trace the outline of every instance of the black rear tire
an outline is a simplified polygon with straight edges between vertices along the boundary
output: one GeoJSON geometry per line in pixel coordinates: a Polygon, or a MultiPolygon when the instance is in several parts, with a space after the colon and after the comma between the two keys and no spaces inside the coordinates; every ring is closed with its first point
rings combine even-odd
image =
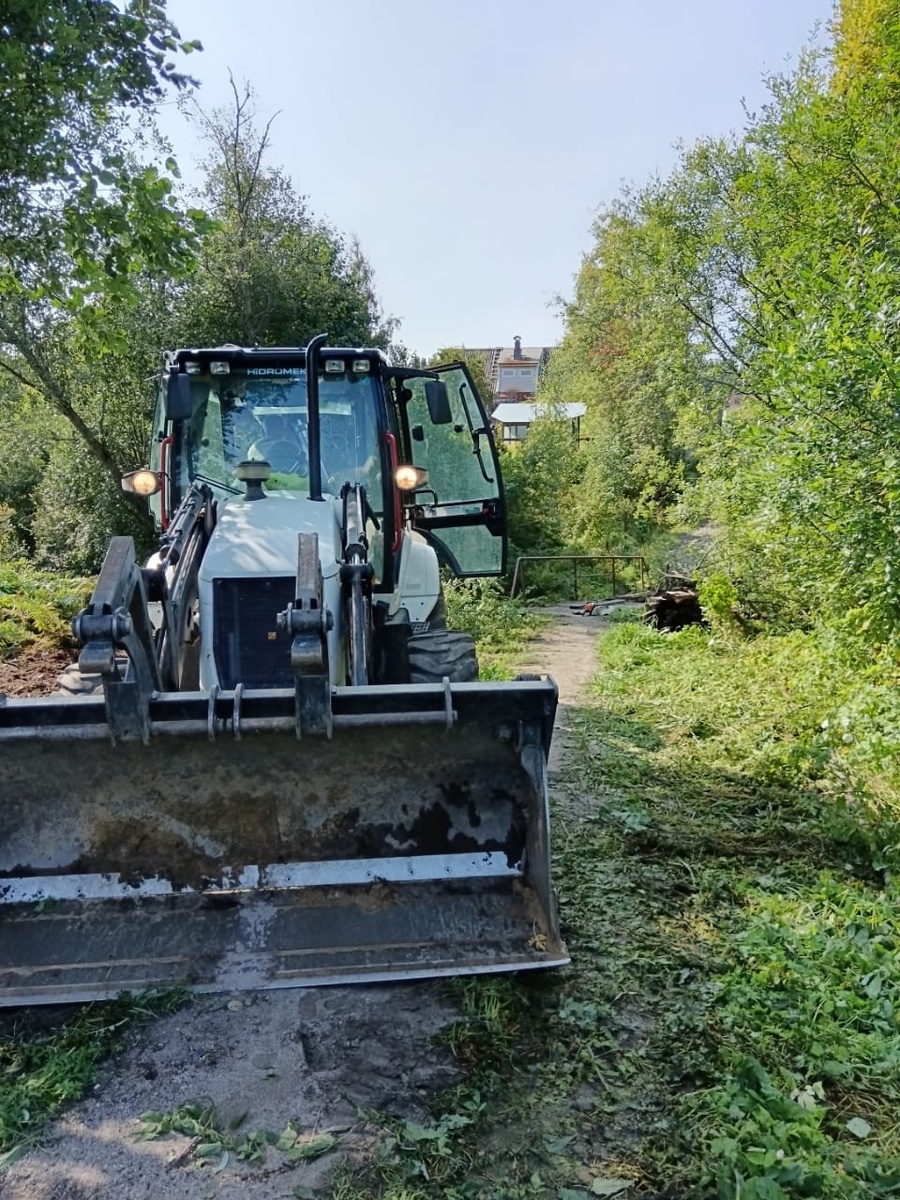
{"type": "Polygon", "coordinates": [[[478,666],[474,640],[471,635],[461,632],[438,630],[415,635],[408,640],[410,683],[440,683],[445,676],[452,682],[468,682],[478,680],[478,666]]]}

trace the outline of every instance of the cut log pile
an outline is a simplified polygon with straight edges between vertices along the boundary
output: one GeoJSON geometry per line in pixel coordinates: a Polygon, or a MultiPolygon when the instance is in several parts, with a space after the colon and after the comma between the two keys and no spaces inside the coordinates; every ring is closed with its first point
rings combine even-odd
{"type": "Polygon", "coordinates": [[[655,592],[646,599],[646,621],[659,629],[675,631],[689,625],[704,624],[704,619],[699,599],[696,581],[685,576],[667,573],[662,578],[655,592]]]}

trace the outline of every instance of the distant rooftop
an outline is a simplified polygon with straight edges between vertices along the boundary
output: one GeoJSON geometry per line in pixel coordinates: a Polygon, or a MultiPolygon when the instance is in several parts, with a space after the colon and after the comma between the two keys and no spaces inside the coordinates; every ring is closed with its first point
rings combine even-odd
{"type": "Polygon", "coordinates": [[[558,413],[566,419],[574,420],[583,416],[587,409],[583,403],[575,402],[549,406],[541,403],[519,402],[501,402],[493,411],[490,418],[503,424],[529,424],[539,417],[558,413]]]}
{"type": "Polygon", "coordinates": [[[500,348],[499,357],[499,363],[503,365],[518,365],[525,362],[539,362],[544,351],[544,347],[520,347],[520,351],[517,357],[515,353],[515,348],[507,348],[500,348]]]}
{"type": "Polygon", "coordinates": [[[500,387],[499,371],[501,366],[537,366],[539,378],[554,347],[522,346],[520,338],[516,337],[512,346],[466,348],[466,353],[479,359],[483,362],[486,375],[490,382],[495,396],[505,390],[500,387]]]}

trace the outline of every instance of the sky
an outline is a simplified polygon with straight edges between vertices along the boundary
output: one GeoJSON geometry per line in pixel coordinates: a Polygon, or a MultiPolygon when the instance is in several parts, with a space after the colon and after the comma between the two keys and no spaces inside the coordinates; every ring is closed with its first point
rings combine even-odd
{"type": "MultiPolygon", "coordinates": [[[[166,9],[184,37],[201,39],[205,50],[184,63],[201,82],[197,100],[208,111],[229,101],[229,75],[254,87],[260,123],[275,115],[269,164],[284,168],[313,213],[349,236],[355,235],[372,266],[383,311],[401,320],[397,340],[425,355],[440,347],[511,345],[514,334],[527,346],[554,345],[564,332],[558,298],[570,298],[582,257],[592,246],[591,223],[628,182],[641,183],[675,166],[679,144],[740,129],[746,116],[766,102],[765,76],[788,70],[818,25],[820,42],[826,40],[832,0],[481,0],[173,0],[166,9]]],[[[167,104],[161,122],[188,182],[197,182],[198,137],[173,104],[167,104]]]]}

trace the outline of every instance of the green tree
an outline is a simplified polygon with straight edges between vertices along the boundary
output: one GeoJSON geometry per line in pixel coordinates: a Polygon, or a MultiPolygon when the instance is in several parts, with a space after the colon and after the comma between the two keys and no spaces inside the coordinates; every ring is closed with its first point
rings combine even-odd
{"type": "MultiPolygon", "coordinates": [[[[100,231],[112,216],[109,200],[100,189],[115,186],[125,166],[114,142],[97,135],[126,111],[146,113],[163,94],[166,84],[181,87],[190,80],[176,69],[174,55],[200,49],[198,41],[183,41],[158,0],[132,0],[120,6],[109,0],[11,0],[5,5],[0,53],[0,89],[5,117],[0,135],[0,228],[5,258],[27,261],[35,231],[53,229],[60,201],[67,198],[82,215],[82,231],[90,224],[100,231]],[[58,203],[47,208],[48,196],[58,203]]],[[[121,264],[114,244],[106,249],[121,264]]]]}
{"type": "Polygon", "coordinates": [[[674,237],[667,211],[668,193],[656,183],[645,189],[628,192],[594,223],[594,245],[581,266],[573,299],[565,308],[566,332],[542,379],[540,397],[552,403],[582,402],[587,410],[581,426],[585,441],[583,485],[574,510],[575,532],[585,544],[621,545],[632,535],[665,523],[693,466],[695,445],[720,408],[723,383],[711,373],[705,345],[696,335],[696,322],[679,300],[674,237]]]}
{"type": "Polygon", "coordinates": [[[481,399],[487,411],[490,411],[493,405],[493,391],[491,383],[486,371],[486,367],[483,357],[469,350],[463,346],[441,348],[434,352],[428,360],[427,365],[432,367],[456,362],[461,362],[467,367],[481,399]]]}
{"type": "Polygon", "coordinates": [[[135,0],[121,7],[103,0],[27,0],[7,6],[0,52],[5,119],[0,141],[0,373],[14,381],[22,396],[34,396],[54,410],[74,431],[110,488],[116,489],[123,464],[109,426],[107,405],[99,395],[103,360],[128,351],[130,316],[139,304],[148,276],[174,278],[190,269],[206,217],[198,210],[180,211],[174,197],[175,163],[169,158],[162,169],[139,162],[140,139],[152,136],[152,109],[167,85],[180,86],[186,78],[175,70],[174,53],[196,49],[197,43],[181,42],[161,3],[135,0]]]}
{"type": "MultiPolygon", "coordinates": [[[[900,31],[889,21],[870,26],[882,48],[869,46],[872,70],[864,70],[864,58],[832,88],[834,57],[807,57],[792,77],[772,81],[772,103],[747,127],[728,174],[705,175],[722,214],[716,236],[730,230],[741,254],[718,255],[719,278],[737,299],[727,320],[718,312],[717,325],[740,350],[743,402],[723,428],[721,441],[710,446],[705,475],[730,533],[734,564],[758,608],[794,622],[853,612],[860,622],[885,636],[900,631],[900,564],[896,532],[900,524],[900,491],[896,483],[900,451],[897,422],[896,298],[900,284],[900,246],[894,185],[899,124],[895,100],[900,74],[900,31]]],[[[695,154],[691,165],[700,171],[714,160],[695,154]]]]}
{"type": "Polygon", "coordinates": [[[313,216],[283,170],[265,165],[271,146],[272,119],[260,129],[255,117],[254,96],[250,86],[239,92],[232,79],[233,105],[208,114],[194,104],[193,113],[203,129],[210,151],[204,163],[206,178],[201,197],[217,224],[204,242],[196,273],[180,291],[177,306],[182,341],[197,344],[237,343],[302,344],[319,332],[327,332],[332,344],[387,346],[396,323],[380,313],[372,270],[356,239],[345,239],[331,225],[313,216]]]}
{"type": "Polygon", "coordinates": [[[574,549],[577,539],[577,517],[585,467],[585,455],[575,440],[571,422],[557,416],[549,406],[546,413],[530,424],[527,436],[521,444],[503,447],[500,453],[501,467],[507,503],[509,534],[514,549],[521,553],[563,553],[574,549]]]}

